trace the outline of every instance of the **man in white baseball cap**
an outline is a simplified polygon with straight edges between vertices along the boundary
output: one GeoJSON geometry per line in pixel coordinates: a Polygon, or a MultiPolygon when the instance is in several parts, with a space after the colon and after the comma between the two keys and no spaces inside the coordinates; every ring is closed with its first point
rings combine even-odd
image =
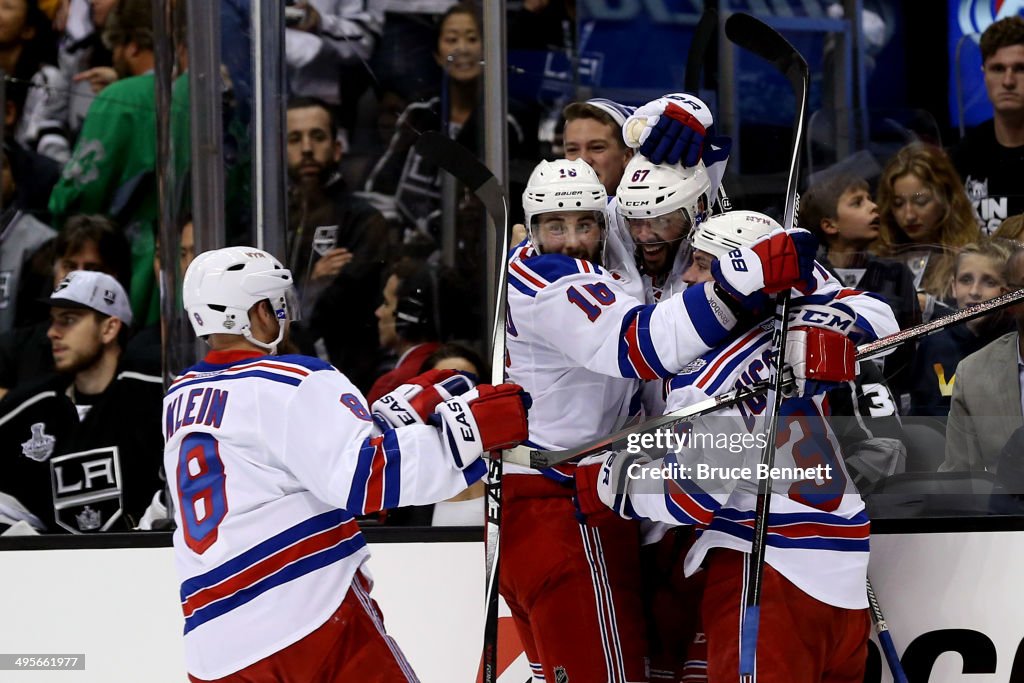
{"type": "Polygon", "coordinates": [[[45,301],[52,308],[47,336],[51,343],[56,373],[18,386],[0,404],[0,455],[5,473],[3,492],[15,497],[34,516],[31,525],[42,531],[81,533],[132,529],[138,524],[155,493],[163,487],[160,478],[162,378],[129,366],[122,354],[133,317],[126,291],[113,276],[97,271],[72,271],[45,301]]]}
{"type": "Polygon", "coordinates": [[[51,322],[47,335],[52,344],[55,368],[62,373],[75,373],[75,386],[88,393],[97,393],[109,383],[117,366],[127,332],[132,320],[132,313],[126,292],[117,280],[108,274],[96,271],[74,271],[62,280],[47,301],[51,307],[51,322]]]}

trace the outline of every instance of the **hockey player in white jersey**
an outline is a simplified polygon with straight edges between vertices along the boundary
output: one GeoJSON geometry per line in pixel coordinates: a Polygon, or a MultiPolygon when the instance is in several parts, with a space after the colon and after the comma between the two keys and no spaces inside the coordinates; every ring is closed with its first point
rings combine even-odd
{"type": "Polygon", "coordinates": [[[209,342],[210,354],[172,382],[165,398],[165,469],[175,501],[175,560],[180,577],[187,668],[192,681],[300,682],[415,681],[415,676],[395,642],[385,632],[363,565],[370,554],[354,516],[392,507],[438,502],[454,495],[485,474],[482,452],[516,443],[526,436],[526,399],[515,385],[473,387],[467,377],[446,370],[424,375],[380,398],[369,410],[359,390],[333,367],[309,356],[275,355],[288,336],[292,276],[272,255],[251,247],[234,247],[201,253],[188,268],[183,283],[184,305],[197,336],[209,342]]]}
{"type": "MultiPolygon", "coordinates": [[[[794,297],[786,360],[796,379],[792,393],[782,402],[775,467],[792,469],[775,473],[756,663],[758,681],[810,683],[862,680],[869,626],[865,588],[869,526],[862,501],[849,480],[831,427],[825,389],[855,376],[855,344],[895,332],[897,325],[888,304],[872,294],[843,288],[825,270],[815,266],[816,293],[794,297]]],[[[627,519],[649,519],[675,524],[698,525],[703,531],[685,559],[686,574],[708,569],[702,613],[708,648],[708,674],[710,681],[736,678],[743,580],[752,536],[758,476],[766,403],[763,396],[695,421],[690,429],[676,431],[668,455],[652,462],[635,447],[579,469],[576,475],[580,509],[587,514],[605,505],[627,519]],[[651,478],[656,469],[669,480],[651,478]]],[[[702,356],[669,382],[668,411],[681,408],[724,391],[767,379],[773,356],[771,319],[736,330],[728,341],[702,356]]],[[[733,280],[767,237],[751,245],[754,238],[779,226],[764,215],[743,211],[712,218],[697,229],[693,243],[698,252],[713,256],[712,279],[733,280]]]]}
{"type": "MultiPolygon", "coordinates": [[[[523,201],[531,239],[510,254],[506,361],[508,377],[531,393],[534,401],[529,446],[545,449],[569,448],[608,433],[638,411],[639,380],[670,376],[727,338],[745,306],[718,283],[692,287],[654,306],[630,296],[620,285],[617,274],[603,268],[605,190],[593,170],[580,159],[541,162],[531,176],[523,201]]],[[[638,525],[609,515],[584,526],[577,520],[572,500],[572,464],[539,472],[508,465],[503,485],[502,566],[500,586],[536,675],[551,680],[612,681],[645,681],[645,638],[639,598],[638,525]]],[[[734,288],[750,300],[755,291],[772,293],[795,285],[803,288],[812,277],[813,248],[798,235],[774,235],[772,259],[759,265],[760,282],[752,289],[745,278],[737,278],[734,288]]]]}

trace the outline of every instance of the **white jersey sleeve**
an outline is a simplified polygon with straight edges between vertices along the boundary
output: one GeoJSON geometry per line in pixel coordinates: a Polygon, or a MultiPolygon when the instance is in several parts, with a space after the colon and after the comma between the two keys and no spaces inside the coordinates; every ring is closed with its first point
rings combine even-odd
{"type": "Polygon", "coordinates": [[[452,497],[484,475],[487,466],[479,460],[463,472],[456,467],[436,427],[425,425],[412,425],[381,433],[374,424],[361,394],[344,376],[334,372],[317,372],[307,377],[297,389],[288,404],[284,443],[289,445],[282,462],[311,492],[323,501],[357,515],[403,506],[429,504],[452,497]]]}
{"type": "Polygon", "coordinates": [[[610,273],[588,261],[552,254],[523,259],[514,257],[509,268],[510,302],[521,295],[533,301],[510,307],[509,332],[514,336],[523,336],[559,350],[574,364],[602,375],[635,379],[653,379],[673,375],[695,358],[720,344],[730,333],[736,317],[714,296],[710,284],[703,287],[691,287],[659,304],[644,304],[628,294],[610,273]]]}

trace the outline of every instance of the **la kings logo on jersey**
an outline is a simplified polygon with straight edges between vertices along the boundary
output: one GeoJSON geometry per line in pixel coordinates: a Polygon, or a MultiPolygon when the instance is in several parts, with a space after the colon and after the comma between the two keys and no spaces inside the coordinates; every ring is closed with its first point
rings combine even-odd
{"type": "Polygon", "coordinates": [[[118,447],[112,446],[58,456],[50,460],[51,483],[55,518],[58,524],[71,533],[78,534],[109,530],[123,514],[123,487],[118,447]]]}
{"type": "Polygon", "coordinates": [[[339,227],[338,225],[330,225],[328,226],[319,226],[315,228],[312,244],[313,251],[322,257],[335,246],[339,227]]]}

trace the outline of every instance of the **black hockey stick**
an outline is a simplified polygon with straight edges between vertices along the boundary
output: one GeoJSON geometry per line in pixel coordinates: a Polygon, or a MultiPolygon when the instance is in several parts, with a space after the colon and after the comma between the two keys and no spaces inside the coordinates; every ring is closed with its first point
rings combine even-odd
{"type": "Polygon", "coordinates": [[[697,24],[688,50],[684,83],[685,92],[699,96],[698,92],[701,84],[701,73],[704,67],[705,55],[710,44],[718,29],[718,13],[713,7],[706,7],[703,12],[697,24]]]}
{"type": "MultiPolygon", "coordinates": [[[[492,172],[463,146],[436,132],[424,132],[415,143],[416,151],[425,159],[453,175],[481,201],[494,226],[490,239],[495,240],[497,295],[492,333],[491,380],[494,385],[504,383],[505,334],[508,237],[508,208],[504,190],[492,172]]],[[[498,589],[503,460],[496,452],[489,460],[486,484],[486,597],[483,657],[483,683],[496,683],[498,678],[498,589]]]]}
{"type": "MultiPolygon", "coordinates": [[[[725,23],[725,32],[730,41],[768,61],[787,78],[796,96],[796,116],[784,214],[782,225],[787,231],[795,227],[800,153],[804,137],[809,83],[808,64],[795,48],[770,26],[750,15],[738,13],[730,16],[725,23]]],[[[772,491],[772,478],[763,476],[759,480],[752,543],[744,589],[746,604],[741,626],[740,655],[740,679],[745,683],[753,682],[760,617],[760,607],[768,522],[772,491]]],[[[778,416],[781,408],[786,345],[789,319],[790,289],[778,294],[774,324],[775,363],[771,366],[766,410],[764,414],[767,430],[766,441],[760,465],[770,471],[774,465],[778,416]]]]}
{"type": "Polygon", "coordinates": [[[902,666],[896,648],[869,578],[866,587],[872,619],[875,624],[876,632],[886,660],[895,683],[909,683],[902,666]]]}
{"type": "MultiPolygon", "coordinates": [[[[504,461],[538,469],[542,469],[607,450],[623,450],[631,440],[639,435],[669,428],[683,421],[690,421],[719,409],[732,406],[765,393],[767,389],[767,382],[760,382],[721,394],[619,431],[575,449],[544,451],[521,448],[506,453],[504,461]]],[[[864,361],[880,356],[903,344],[997,311],[1024,301],[1024,289],[1019,289],[916,326],[902,330],[880,339],[861,345],[857,351],[857,361],[864,361]]]]}

